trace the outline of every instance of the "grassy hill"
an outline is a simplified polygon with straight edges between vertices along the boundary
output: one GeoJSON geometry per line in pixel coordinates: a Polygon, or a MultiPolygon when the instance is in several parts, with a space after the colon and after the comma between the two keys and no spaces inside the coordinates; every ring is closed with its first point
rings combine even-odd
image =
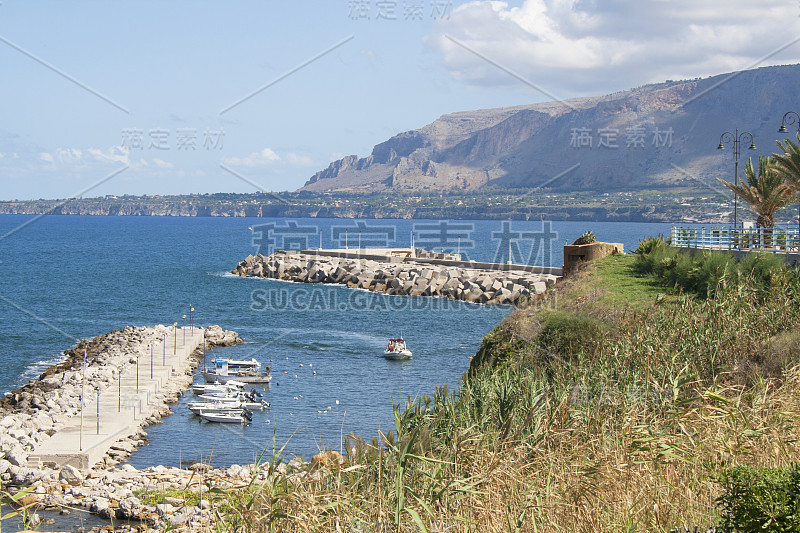
{"type": "MultiPolygon", "coordinates": [[[[739,496],[732,493],[730,478],[741,466],[759,480],[762,467],[773,467],[769,479],[786,478],[784,469],[800,459],[798,416],[800,412],[800,284],[797,273],[771,257],[753,257],[737,262],[728,256],[701,255],[691,260],[652,240],[642,256],[613,256],[587,265],[551,292],[514,312],[486,337],[458,391],[443,388],[395,407],[395,430],[368,444],[354,436],[343,436],[346,458],[341,465],[335,452],[318,456],[302,474],[282,474],[280,449],[264,467],[272,472],[271,483],[216,495],[229,501],[220,528],[234,530],[287,531],[562,531],[579,532],[668,531],[685,523],[706,527],[732,521],[735,498],[756,505],[745,491],[768,482],[739,482],[739,496]],[[714,501],[725,494],[727,508],[714,501]]],[[[771,512],[793,504],[786,490],[771,500],[771,512]]]]}

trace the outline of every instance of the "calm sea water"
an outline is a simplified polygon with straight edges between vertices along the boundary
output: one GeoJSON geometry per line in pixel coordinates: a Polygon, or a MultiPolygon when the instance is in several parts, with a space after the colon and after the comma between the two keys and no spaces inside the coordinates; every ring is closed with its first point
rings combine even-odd
{"type": "MultiPolygon", "coordinates": [[[[261,392],[272,405],[245,427],[200,423],[182,405],[193,396],[189,391],[163,424],[149,428],[150,445],[137,451],[129,462],[138,467],[211,457],[212,464],[252,462],[254,454],[289,441],[287,452],[308,457],[324,446],[339,449],[342,434],[354,433],[368,439],[392,425],[392,402],[432,391],[443,383],[455,388],[484,337],[512,308],[485,306],[435,299],[387,296],[333,286],[302,285],[270,280],[240,278],[226,274],[244,257],[259,250],[250,228],[273,223],[261,245],[264,253],[271,243],[289,248],[294,243],[330,247],[346,243],[358,247],[357,221],[316,219],[277,220],[265,219],[45,216],[14,232],[32,216],[0,215],[0,220],[0,260],[0,391],[13,390],[63,358],[62,353],[79,339],[96,336],[124,326],[179,322],[192,304],[197,325],[217,324],[238,331],[248,343],[216,350],[216,355],[258,359],[272,365],[273,383],[261,392]],[[389,337],[403,334],[415,356],[408,362],[387,362],[380,356],[389,337]]],[[[408,246],[414,228],[416,242],[434,250],[446,245],[438,236],[446,235],[474,260],[528,259],[537,241],[540,252],[535,261],[561,266],[562,246],[590,227],[601,240],[624,243],[627,251],[633,249],[642,237],[670,231],[668,224],[552,222],[552,258],[543,259],[542,223],[533,222],[474,221],[441,225],[438,221],[366,221],[371,236],[362,233],[362,245],[382,244],[408,246]],[[498,246],[505,244],[506,253],[498,255],[498,246]]]]}

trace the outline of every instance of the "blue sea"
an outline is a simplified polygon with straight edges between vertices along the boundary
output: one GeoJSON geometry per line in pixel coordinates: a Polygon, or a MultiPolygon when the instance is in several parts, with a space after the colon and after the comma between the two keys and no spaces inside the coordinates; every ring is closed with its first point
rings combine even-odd
{"type": "Polygon", "coordinates": [[[234,347],[216,349],[212,355],[255,359],[272,366],[273,382],[260,391],[272,407],[254,414],[252,423],[244,427],[201,423],[183,406],[193,395],[188,391],[162,424],[149,427],[149,443],[129,459],[136,468],[159,464],[175,466],[181,461],[210,460],[215,466],[250,462],[263,451],[271,455],[274,442],[289,454],[308,458],[322,448],[339,449],[344,435],[355,434],[367,439],[392,428],[392,404],[432,392],[439,386],[456,387],[482,340],[512,309],[505,306],[485,306],[438,299],[390,296],[329,285],[304,285],[272,280],[241,278],[228,274],[247,254],[268,253],[274,248],[360,246],[408,247],[414,233],[415,244],[430,249],[458,249],[470,259],[562,265],[562,247],[590,227],[600,240],[623,243],[629,252],[646,236],[669,232],[669,224],[573,222],[368,220],[51,216],[1,215],[0,224],[0,392],[12,390],[37,377],[45,368],[63,359],[62,352],[82,338],[90,338],[127,325],[144,326],[177,322],[194,307],[193,319],[197,325],[217,325],[237,331],[248,342],[234,347]],[[407,362],[387,361],[380,357],[388,338],[403,335],[415,357],[407,362]]]}

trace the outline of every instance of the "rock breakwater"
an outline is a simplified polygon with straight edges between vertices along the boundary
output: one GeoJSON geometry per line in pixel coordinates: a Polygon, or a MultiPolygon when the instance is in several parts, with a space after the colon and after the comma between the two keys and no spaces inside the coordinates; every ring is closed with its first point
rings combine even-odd
{"type": "MultiPolygon", "coordinates": [[[[200,362],[201,350],[194,351],[186,373],[172,376],[155,396],[141,419],[141,425],[126,436],[113,443],[101,462],[87,473],[70,466],[59,467],[54,464],[28,464],[28,456],[54,435],[73,417],[81,412],[81,389],[92,391],[106,389],[114,384],[122,372],[147,353],[150,346],[173,332],[171,326],[158,325],[153,327],[128,327],[85,341],[64,352],[65,360],[49,368],[37,379],[16,390],[6,393],[0,404],[0,481],[5,485],[32,486],[32,496],[41,507],[82,506],[93,513],[108,517],[142,517],[171,524],[154,507],[150,516],[145,516],[150,509],[141,506],[132,495],[137,488],[136,479],[153,480],[146,472],[140,474],[127,464],[121,469],[131,479],[122,482],[107,469],[121,462],[139,446],[146,443],[145,428],[171,413],[168,405],[175,403],[192,382],[192,371],[200,362]],[[86,365],[83,371],[84,353],[86,365]]],[[[228,346],[243,342],[236,332],[226,331],[217,325],[201,329],[207,347],[228,346]]],[[[206,522],[210,514],[199,508],[194,515],[190,509],[183,517],[186,524],[194,518],[206,522]]],[[[164,471],[164,467],[155,467],[157,472],[164,471]]]]}
{"type": "Polygon", "coordinates": [[[486,264],[475,264],[483,267],[454,266],[452,261],[416,261],[412,258],[379,258],[343,257],[339,254],[310,253],[293,251],[278,251],[268,256],[249,256],[239,263],[231,273],[241,276],[269,278],[308,283],[333,283],[392,295],[437,296],[474,303],[516,305],[536,294],[541,294],[556,282],[559,276],[549,273],[526,270],[521,267],[514,269],[514,265],[495,265],[499,268],[492,268],[486,264]]]}

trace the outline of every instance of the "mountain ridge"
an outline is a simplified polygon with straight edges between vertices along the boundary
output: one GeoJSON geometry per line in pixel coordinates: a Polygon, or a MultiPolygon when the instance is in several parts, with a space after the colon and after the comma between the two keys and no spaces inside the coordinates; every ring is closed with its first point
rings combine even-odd
{"type": "MultiPolygon", "coordinates": [[[[771,154],[783,114],[796,106],[795,96],[800,76],[800,65],[781,65],[693,79],[652,84],[600,96],[446,114],[419,129],[402,132],[375,146],[367,158],[351,155],[334,162],[310,178],[300,191],[364,193],[399,191],[478,190],[488,187],[534,188],[544,186],[558,191],[579,190],[635,190],[670,187],[691,181],[714,189],[716,176],[732,177],[730,149],[723,155],[714,150],[722,133],[738,126],[753,133],[756,143],[771,154]]],[[[752,154],[743,149],[743,159],[752,154]]]]}

